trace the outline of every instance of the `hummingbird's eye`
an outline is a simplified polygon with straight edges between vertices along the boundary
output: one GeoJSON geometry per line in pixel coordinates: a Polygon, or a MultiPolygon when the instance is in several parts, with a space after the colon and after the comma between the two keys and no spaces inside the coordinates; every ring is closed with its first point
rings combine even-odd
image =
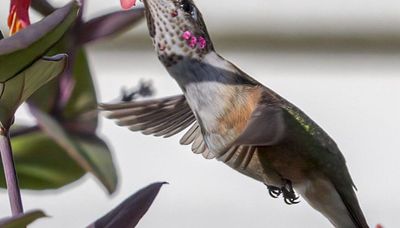
{"type": "Polygon", "coordinates": [[[181,7],[185,12],[190,13],[192,12],[193,8],[192,4],[187,0],[183,0],[181,3],[181,7]]]}
{"type": "Polygon", "coordinates": [[[182,0],[180,5],[182,9],[182,10],[191,15],[193,19],[197,20],[198,19],[197,15],[198,16],[196,8],[191,2],[192,1],[186,0],[182,0]]]}

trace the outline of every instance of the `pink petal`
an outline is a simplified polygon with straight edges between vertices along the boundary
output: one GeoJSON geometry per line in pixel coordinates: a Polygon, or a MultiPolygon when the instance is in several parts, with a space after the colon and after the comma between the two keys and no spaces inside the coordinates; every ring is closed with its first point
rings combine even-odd
{"type": "Polygon", "coordinates": [[[10,34],[13,34],[26,27],[30,25],[29,14],[29,12],[30,0],[11,0],[10,9],[8,19],[8,25],[10,29],[10,34]]]}
{"type": "Polygon", "coordinates": [[[121,5],[123,9],[129,9],[134,6],[135,6],[136,2],[136,0],[120,0],[121,5]]]}

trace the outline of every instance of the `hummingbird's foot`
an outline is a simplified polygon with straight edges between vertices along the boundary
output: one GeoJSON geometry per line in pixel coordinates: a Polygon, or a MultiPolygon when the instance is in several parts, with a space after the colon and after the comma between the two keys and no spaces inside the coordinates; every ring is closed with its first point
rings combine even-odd
{"type": "Polygon", "coordinates": [[[289,180],[286,180],[286,183],[281,189],[285,203],[289,205],[296,204],[297,204],[301,201],[298,201],[299,198],[294,191],[292,184],[289,180]]]}
{"type": "Polygon", "coordinates": [[[276,187],[271,185],[264,184],[267,186],[270,196],[274,198],[278,198],[281,194],[283,196],[284,200],[285,203],[289,205],[296,204],[297,204],[301,201],[298,201],[299,197],[300,196],[297,196],[293,188],[291,181],[284,179],[283,181],[285,182],[284,186],[280,187],[276,187]]]}
{"type": "Polygon", "coordinates": [[[269,192],[270,196],[274,198],[278,198],[282,193],[282,192],[281,188],[270,185],[268,185],[266,184],[267,187],[269,192]]]}

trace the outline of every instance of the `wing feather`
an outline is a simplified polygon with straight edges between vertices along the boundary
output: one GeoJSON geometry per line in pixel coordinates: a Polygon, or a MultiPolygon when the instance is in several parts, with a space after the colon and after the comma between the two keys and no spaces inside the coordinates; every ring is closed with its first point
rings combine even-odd
{"type": "Polygon", "coordinates": [[[158,118],[156,116],[152,121],[151,119],[137,122],[137,123],[130,125],[131,130],[134,131],[142,131],[147,129],[156,127],[161,125],[166,124],[173,120],[180,117],[180,116],[186,112],[187,113],[191,114],[190,110],[184,110],[184,112],[176,112],[178,113],[170,112],[164,114],[166,115],[158,118]]]}
{"type": "MultiPolygon", "coordinates": [[[[209,150],[203,138],[201,130],[191,109],[183,95],[180,95],[166,98],[141,101],[126,102],[115,104],[100,104],[101,109],[108,112],[106,117],[110,119],[114,119],[119,126],[126,126],[132,131],[139,131],[146,135],[153,135],[157,137],[170,137],[188,128],[187,132],[181,137],[180,144],[184,145],[188,145],[192,144],[191,148],[193,153],[200,154],[207,159],[215,159],[216,155],[209,150]]],[[[241,166],[246,167],[250,161],[255,150],[255,146],[247,145],[242,146],[238,145],[234,145],[216,157],[223,162],[232,162],[237,166],[241,166]]]]}
{"type": "Polygon", "coordinates": [[[153,135],[159,137],[170,137],[179,133],[189,127],[189,129],[183,136],[180,141],[181,144],[186,145],[192,144],[192,151],[197,154],[202,154],[204,158],[211,159],[215,158],[214,154],[209,151],[205,142],[204,141],[200,128],[196,121],[196,119],[187,102],[183,95],[179,95],[172,97],[142,101],[125,102],[116,104],[100,104],[100,109],[108,112],[106,117],[110,119],[114,119],[119,126],[126,126],[132,131],[139,131],[146,135],[153,135]]]}
{"type": "Polygon", "coordinates": [[[193,124],[191,128],[187,131],[181,139],[180,142],[180,144],[185,145],[189,145],[195,140],[196,134],[198,134],[197,130],[199,127],[200,126],[196,123],[194,124],[193,124]]]}

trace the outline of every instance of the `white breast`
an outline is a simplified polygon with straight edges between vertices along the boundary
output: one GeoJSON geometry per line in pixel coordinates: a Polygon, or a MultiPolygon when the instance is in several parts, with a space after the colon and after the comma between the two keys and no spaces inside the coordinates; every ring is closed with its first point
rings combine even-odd
{"type": "Polygon", "coordinates": [[[204,82],[192,83],[186,86],[186,90],[185,95],[190,106],[195,113],[201,118],[204,129],[210,132],[217,127],[216,124],[217,124],[216,119],[222,115],[228,104],[226,98],[228,98],[226,93],[228,91],[225,85],[218,82],[209,81],[204,82]]]}
{"type": "Polygon", "coordinates": [[[212,52],[207,55],[202,61],[196,61],[185,59],[168,69],[169,73],[178,83],[184,92],[189,105],[199,121],[203,129],[205,135],[204,139],[209,148],[217,150],[229,143],[232,139],[227,139],[223,136],[214,133],[219,127],[218,118],[223,115],[231,104],[230,103],[234,96],[235,87],[241,86],[233,82],[234,78],[230,74],[235,70],[230,63],[220,57],[216,54],[212,52]]]}

